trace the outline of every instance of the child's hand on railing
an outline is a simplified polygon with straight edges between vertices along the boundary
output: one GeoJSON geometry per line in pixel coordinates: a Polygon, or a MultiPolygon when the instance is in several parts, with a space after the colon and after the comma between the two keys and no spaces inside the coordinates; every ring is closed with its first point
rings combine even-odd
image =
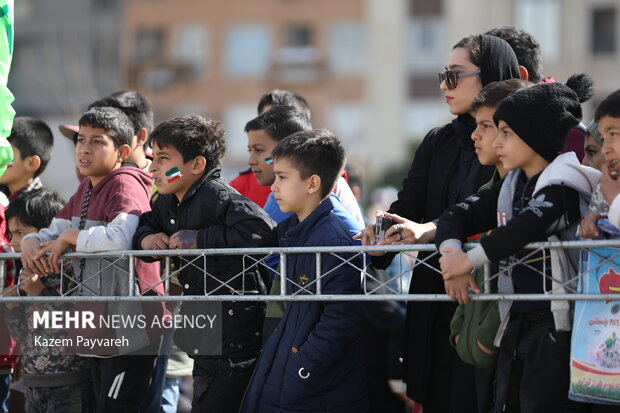
{"type": "Polygon", "coordinates": [[[27,295],[32,296],[39,296],[45,287],[37,273],[33,274],[26,271],[22,271],[19,278],[19,286],[27,295]]]}
{"type": "Polygon", "coordinates": [[[198,230],[180,230],[170,236],[169,245],[169,249],[197,249],[197,240],[198,230]]]}
{"type": "Polygon", "coordinates": [[[51,271],[47,257],[37,258],[41,248],[41,244],[37,237],[31,237],[23,240],[21,244],[22,254],[22,264],[25,271],[32,273],[36,273],[45,277],[51,271]]]}
{"type": "Polygon", "coordinates": [[[592,212],[583,218],[579,225],[579,233],[580,237],[590,239],[594,239],[599,237],[599,231],[597,225],[597,221],[604,217],[596,213],[592,212]]]}
{"type": "Polygon", "coordinates": [[[468,304],[470,301],[468,288],[471,288],[473,292],[479,295],[480,291],[473,277],[469,272],[460,276],[452,277],[451,279],[444,281],[446,293],[454,301],[456,301],[460,304],[468,304]]]}
{"type": "Polygon", "coordinates": [[[440,252],[443,254],[439,261],[444,281],[449,280],[454,277],[458,277],[472,272],[473,267],[466,253],[459,249],[451,248],[446,248],[440,252]]]}
{"type": "MultiPolygon", "coordinates": [[[[140,247],[144,250],[162,250],[169,249],[169,237],[165,233],[161,232],[160,233],[152,234],[146,236],[141,240],[140,247]]],[[[156,259],[160,259],[160,256],[153,256],[152,258],[156,259]]]]}

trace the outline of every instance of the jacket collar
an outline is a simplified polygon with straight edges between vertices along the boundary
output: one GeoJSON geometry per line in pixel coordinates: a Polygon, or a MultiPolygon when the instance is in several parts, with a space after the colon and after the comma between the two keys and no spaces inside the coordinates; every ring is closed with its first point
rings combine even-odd
{"type": "Polygon", "coordinates": [[[220,178],[220,168],[215,168],[203,174],[203,176],[191,185],[187,192],[185,194],[181,202],[183,202],[190,197],[206,182],[220,178]]]}
{"type": "Polygon", "coordinates": [[[320,203],[318,207],[305,219],[300,223],[296,214],[293,214],[292,216],[278,224],[278,231],[281,241],[284,241],[297,238],[297,239],[301,238],[304,239],[308,237],[309,233],[315,229],[315,225],[324,217],[328,215],[333,210],[333,205],[329,197],[320,203]]]}

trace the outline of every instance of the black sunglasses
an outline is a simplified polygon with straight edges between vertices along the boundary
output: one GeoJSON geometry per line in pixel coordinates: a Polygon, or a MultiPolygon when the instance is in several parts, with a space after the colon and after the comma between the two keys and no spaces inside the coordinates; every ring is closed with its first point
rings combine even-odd
{"type": "Polygon", "coordinates": [[[440,83],[445,81],[448,90],[454,90],[458,85],[458,79],[460,78],[472,76],[479,74],[482,71],[478,70],[472,72],[466,73],[462,73],[456,72],[452,70],[446,70],[443,72],[439,72],[438,75],[439,81],[440,83]]]}

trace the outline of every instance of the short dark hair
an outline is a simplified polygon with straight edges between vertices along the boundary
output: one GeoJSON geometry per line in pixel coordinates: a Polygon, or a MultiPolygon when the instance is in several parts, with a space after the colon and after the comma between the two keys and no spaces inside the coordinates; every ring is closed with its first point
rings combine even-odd
{"type": "Polygon", "coordinates": [[[510,26],[504,26],[499,28],[495,28],[488,31],[484,34],[495,36],[500,38],[507,42],[513,50],[517,58],[519,64],[527,69],[528,73],[528,80],[534,83],[537,83],[543,80],[543,71],[541,53],[541,48],[539,43],[530,33],[518,28],[510,26]]]}
{"type": "Polygon", "coordinates": [[[345,160],[345,152],[339,140],[331,131],[321,129],[298,132],[279,142],[272,151],[272,156],[274,160],[285,158],[298,170],[302,179],[306,179],[313,175],[318,175],[321,179],[321,198],[327,197],[333,188],[343,168],[345,160]]]}
{"type": "Polygon", "coordinates": [[[620,118],[620,89],[615,91],[610,94],[600,103],[596,109],[595,113],[594,120],[598,123],[602,117],[607,116],[616,118],[620,118]]]}
{"type": "Polygon", "coordinates": [[[175,118],[163,122],[157,125],[149,137],[148,142],[149,146],[153,147],[154,143],[161,147],[172,147],[177,149],[183,157],[184,162],[188,162],[198,156],[203,156],[207,161],[207,171],[219,167],[221,159],[225,152],[225,143],[224,139],[225,131],[222,122],[205,118],[199,115],[193,114],[175,118]]]}
{"type": "Polygon", "coordinates": [[[79,121],[79,127],[87,125],[96,128],[105,130],[112,140],[116,149],[123,145],[127,145],[131,146],[133,135],[133,127],[130,120],[121,110],[111,107],[93,107],[83,114],[79,121]]]}
{"type": "Polygon", "coordinates": [[[483,106],[495,108],[508,96],[515,91],[521,89],[525,88],[533,84],[530,82],[519,79],[510,79],[506,80],[493,82],[484,87],[472,101],[471,110],[476,111],[483,106]]]}
{"type": "Polygon", "coordinates": [[[310,121],[304,113],[300,112],[293,106],[275,106],[248,122],[245,126],[245,132],[260,130],[264,130],[272,139],[278,142],[287,137],[299,131],[311,130],[312,126],[310,121]]]}
{"type": "Polygon", "coordinates": [[[65,202],[56,192],[45,188],[41,188],[23,192],[10,202],[5,213],[7,221],[12,218],[16,218],[21,223],[25,225],[34,227],[38,230],[49,227],[52,220],[64,206],[65,202]]]}
{"type": "Polygon", "coordinates": [[[145,128],[148,133],[153,129],[153,111],[145,98],[139,93],[135,91],[126,91],[124,90],[115,92],[90,104],[87,109],[95,107],[113,107],[119,109],[126,114],[132,123],[134,135],[142,128],[145,128]]]}
{"type": "Polygon", "coordinates": [[[463,48],[467,50],[469,59],[476,67],[481,67],[482,58],[481,43],[481,35],[470,35],[463,38],[458,43],[453,46],[453,49],[459,48],[463,48]]]}
{"type": "Polygon", "coordinates": [[[12,128],[8,140],[12,144],[20,151],[22,158],[37,155],[41,160],[41,165],[34,175],[36,177],[43,173],[51,157],[53,145],[53,135],[48,125],[43,121],[36,118],[26,116],[14,117],[12,128]]]}
{"type": "Polygon", "coordinates": [[[260,99],[258,105],[258,114],[261,114],[266,106],[293,106],[299,111],[305,114],[310,121],[311,117],[311,113],[310,108],[305,98],[295,92],[284,90],[275,89],[263,94],[260,99]]]}

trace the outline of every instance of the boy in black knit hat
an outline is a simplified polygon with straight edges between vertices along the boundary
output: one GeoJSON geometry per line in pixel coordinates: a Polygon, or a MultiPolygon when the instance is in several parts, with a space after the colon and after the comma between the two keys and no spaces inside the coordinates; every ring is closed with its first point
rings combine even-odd
{"type": "MultiPolygon", "coordinates": [[[[582,115],[580,103],[592,96],[592,81],[584,75],[570,77],[566,85],[555,83],[536,85],[513,93],[500,104],[493,116],[500,132],[493,143],[504,168],[510,171],[506,178],[445,211],[439,220],[435,241],[442,254],[440,261],[443,278],[461,285],[461,294],[466,294],[467,286],[473,284],[470,272],[490,261],[500,262],[499,293],[568,293],[572,285],[567,281],[576,275],[576,265],[560,268],[555,265],[560,259],[565,263],[576,263],[575,258],[560,250],[523,250],[524,245],[532,242],[563,238],[574,231],[599,176],[599,171],[581,165],[573,152],[559,155],[569,130],[579,123],[582,115]],[[460,248],[467,236],[491,230],[495,230],[480,241],[479,245],[466,253],[460,248]]],[[[495,393],[495,411],[541,412],[546,411],[587,411],[589,406],[568,400],[571,312],[568,301],[501,301],[499,305],[502,322],[495,341],[500,348],[495,393]]]]}

